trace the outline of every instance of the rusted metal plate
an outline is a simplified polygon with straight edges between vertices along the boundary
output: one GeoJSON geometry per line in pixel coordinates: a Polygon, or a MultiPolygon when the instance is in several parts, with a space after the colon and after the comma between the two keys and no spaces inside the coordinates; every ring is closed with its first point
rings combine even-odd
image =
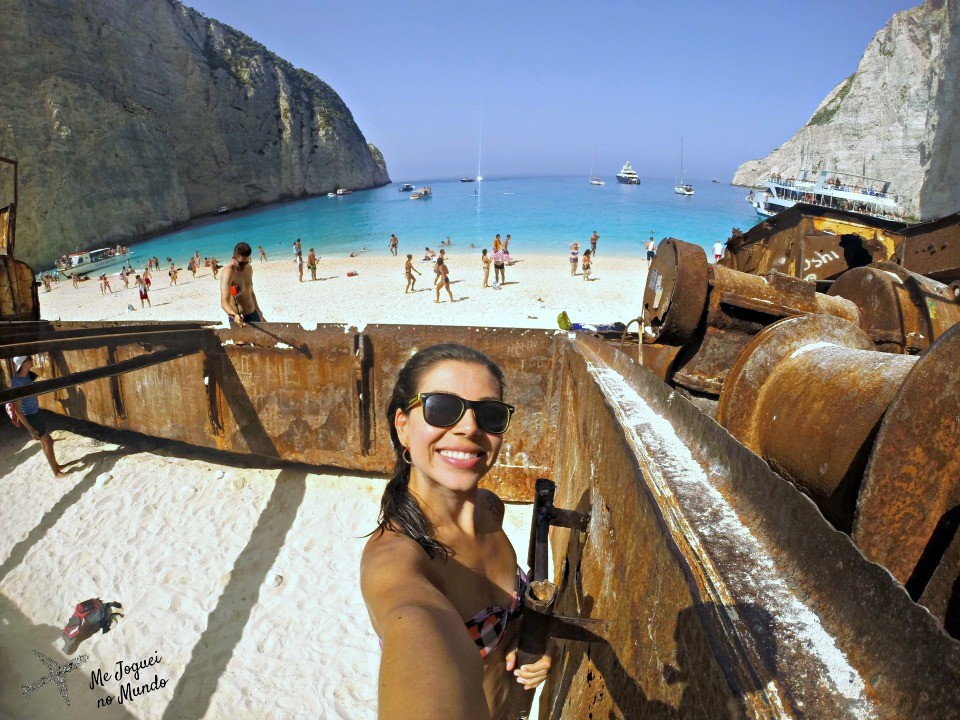
{"type": "MultiPolygon", "coordinates": [[[[853,534],[854,539],[867,556],[883,564],[903,583],[910,581],[924,552],[940,555],[952,538],[936,538],[939,548],[930,545],[940,520],[960,506],[960,326],[954,326],[923,355],[898,389],[883,420],[864,477],[853,534]]],[[[921,591],[932,571],[930,567],[918,582],[921,591]]]]}
{"type": "Polygon", "coordinates": [[[919,602],[943,623],[945,629],[952,637],[960,639],[960,589],[958,589],[958,577],[960,577],[960,532],[956,532],[958,518],[954,517],[952,525],[953,538],[941,557],[932,576],[923,591],[919,602]]]}
{"type": "Polygon", "coordinates": [[[708,288],[707,265],[706,254],[702,247],[670,238],[660,242],[656,256],[650,266],[643,298],[643,336],[653,342],[678,345],[688,340],[697,329],[705,311],[708,288]]]}
{"type": "Polygon", "coordinates": [[[718,421],[736,438],[766,460],[777,472],[811,493],[826,516],[839,527],[850,531],[857,492],[877,425],[916,358],[876,352],[870,338],[856,325],[830,316],[813,315],[782,320],[763,331],[747,346],[726,377],[718,408],[718,421]]]}
{"type": "Polygon", "coordinates": [[[834,532],[813,505],[755,456],[653,376],[610,347],[587,338],[577,338],[583,354],[568,353],[565,379],[593,374],[598,386],[564,394],[559,441],[567,450],[558,469],[557,506],[591,513],[586,533],[553,529],[554,563],[561,591],[556,613],[605,620],[611,644],[565,642],[540,707],[540,718],[850,718],[957,717],[960,712],[960,645],[944,635],[930,615],[913,603],[885,569],[866,561],[847,536],[834,532]],[[597,440],[604,451],[589,452],[597,440]],[[668,444],[672,432],[680,446],[668,444]]]}
{"type": "Polygon", "coordinates": [[[905,239],[899,251],[899,262],[906,268],[921,275],[948,283],[960,279],[960,212],[931,222],[913,226],[904,231],[905,239]]]}

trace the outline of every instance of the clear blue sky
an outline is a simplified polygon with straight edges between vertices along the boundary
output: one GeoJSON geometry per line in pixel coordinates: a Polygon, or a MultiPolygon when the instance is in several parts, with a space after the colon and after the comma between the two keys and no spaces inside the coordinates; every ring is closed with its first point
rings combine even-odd
{"type": "Polygon", "coordinates": [[[717,176],[727,182],[741,162],[764,156],[791,137],[812,115],[817,105],[838,82],[853,73],[869,41],[894,13],[921,4],[916,0],[829,0],[721,2],[712,1],[660,2],[617,0],[594,2],[460,2],[456,0],[342,0],[338,1],[186,0],[186,4],[253,37],[277,54],[328,82],[346,102],[367,140],[381,148],[393,181],[476,175],[482,121],[482,168],[484,176],[588,174],[597,147],[597,173],[610,177],[629,159],[641,176],[675,177],[679,164],[680,134],[684,134],[686,175],[694,180],[717,176]]]}

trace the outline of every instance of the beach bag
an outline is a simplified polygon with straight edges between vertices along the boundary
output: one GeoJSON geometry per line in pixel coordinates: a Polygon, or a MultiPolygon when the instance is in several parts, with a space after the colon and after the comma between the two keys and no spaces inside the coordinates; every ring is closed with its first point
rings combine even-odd
{"type": "Polygon", "coordinates": [[[78,604],[72,616],[63,630],[64,637],[68,640],[72,640],[79,635],[84,626],[93,626],[98,629],[104,626],[104,618],[109,616],[100,598],[92,598],[78,604]]]}
{"type": "Polygon", "coordinates": [[[13,402],[9,402],[5,404],[6,412],[10,418],[12,423],[15,427],[19,427],[21,424],[19,418],[16,413],[13,402]]]}

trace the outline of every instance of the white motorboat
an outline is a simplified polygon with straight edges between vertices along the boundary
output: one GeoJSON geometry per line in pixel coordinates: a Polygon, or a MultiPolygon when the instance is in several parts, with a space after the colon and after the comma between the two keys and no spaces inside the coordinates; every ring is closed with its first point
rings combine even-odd
{"type": "Polygon", "coordinates": [[[623,166],[616,176],[618,183],[625,184],[639,185],[641,182],[639,177],[631,166],[628,160],[623,166]]]}
{"type": "Polygon", "coordinates": [[[88,275],[113,264],[126,262],[131,254],[126,247],[117,246],[109,248],[104,248],[82,252],[73,253],[62,257],[56,261],[55,265],[58,272],[65,277],[71,277],[75,275],[88,275]]]}
{"type": "Polygon", "coordinates": [[[793,206],[799,202],[829,208],[851,211],[875,217],[900,220],[902,216],[898,197],[889,192],[891,182],[822,169],[813,180],[810,171],[802,170],[799,178],[783,178],[779,174],[768,177],[762,188],[751,191],[747,199],[761,218],[769,217],[793,206]]]}

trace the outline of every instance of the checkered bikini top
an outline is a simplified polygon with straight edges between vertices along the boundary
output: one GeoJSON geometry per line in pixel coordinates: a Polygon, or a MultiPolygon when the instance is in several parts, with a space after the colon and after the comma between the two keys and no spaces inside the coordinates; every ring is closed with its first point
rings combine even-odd
{"type": "Polygon", "coordinates": [[[519,616],[522,612],[522,598],[527,585],[528,577],[518,565],[517,569],[516,588],[512,595],[511,607],[491,606],[479,612],[465,622],[466,627],[469,634],[479,649],[481,658],[485,658],[496,649],[505,632],[509,620],[519,616]]]}

